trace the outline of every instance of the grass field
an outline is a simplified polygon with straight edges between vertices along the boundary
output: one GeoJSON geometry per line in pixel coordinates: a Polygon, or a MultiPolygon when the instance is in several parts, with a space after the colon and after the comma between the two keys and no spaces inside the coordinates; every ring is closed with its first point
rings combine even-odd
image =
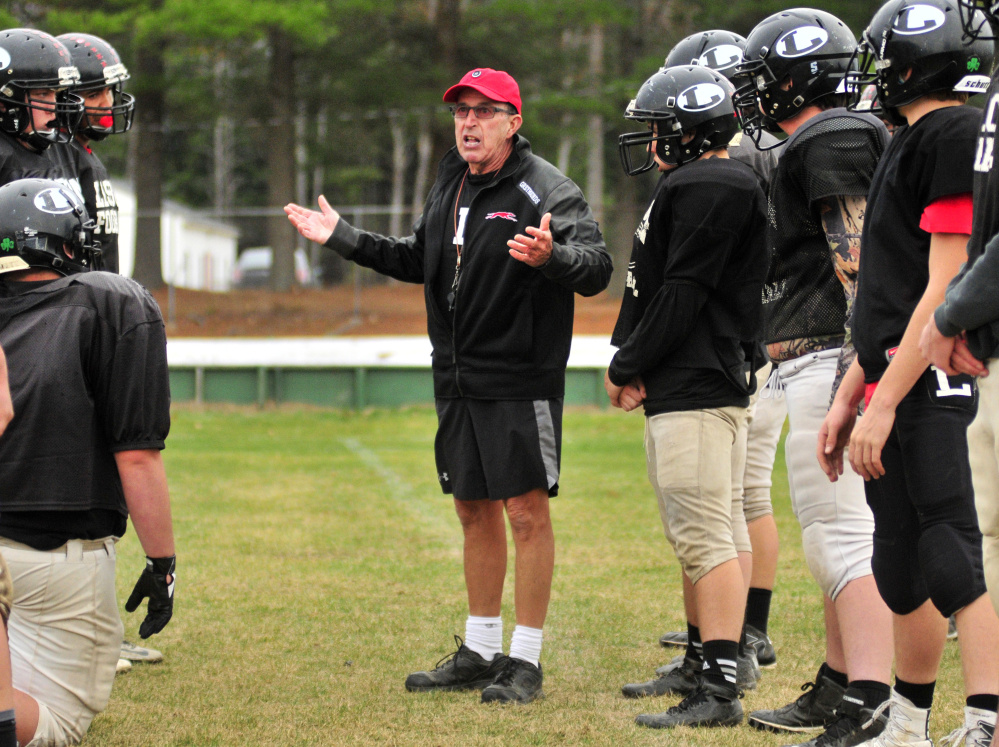
{"type": "MultiPolygon", "coordinates": [[[[427,668],[453,649],[452,633],[463,633],[466,605],[460,562],[461,537],[450,499],[439,493],[431,452],[436,421],[432,408],[354,413],[298,409],[265,410],[228,409],[177,409],[166,453],[178,547],[177,599],[174,620],[148,643],[164,651],[165,663],[139,666],[117,679],[109,708],[94,721],[85,745],[618,745],[780,746],[795,741],[749,729],[656,731],[634,726],[636,713],[665,710],[676,698],[633,701],[620,697],[620,684],[649,678],[675,651],[658,648],[658,635],[683,624],[679,569],[665,540],[644,468],[641,415],[571,409],[565,416],[561,495],[552,502],[557,548],[554,590],[544,639],[545,700],[525,707],[483,706],[475,693],[407,694],[402,684],[407,672],[427,668]]],[[[770,628],[779,662],[743,700],[746,710],[777,707],[797,696],[823,659],[821,599],[803,564],[798,527],[790,511],[782,457],[778,454],[774,499],[783,548],[770,628]]],[[[931,725],[936,738],[958,726],[962,703],[957,645],[949,643],[931,725]]],[[[142,566],[142,553],[131,530],[120,546],[118,597],[123,603],[142,566]]],[[[137,641],[138,616],[123,613],[128,636],[137,641]]],[[[503,606],[507,646],[513,627],[512,607],[503,606]]]]}

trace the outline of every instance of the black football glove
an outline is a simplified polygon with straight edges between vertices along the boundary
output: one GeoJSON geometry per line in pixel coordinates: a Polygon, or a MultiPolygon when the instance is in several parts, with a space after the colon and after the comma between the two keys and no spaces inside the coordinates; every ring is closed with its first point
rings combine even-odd
{"type": "Polygon", "coordinates": [[[135,611],[144,598],[148,597],[147,614],[139,629],[140,638],[145,639],[159,632],[165,627],[172,617],[175,580],[176,556],[160,558],[146,558],[146,566],[129,597],[125,605],[126,611],[130,613],[135,611]]]}

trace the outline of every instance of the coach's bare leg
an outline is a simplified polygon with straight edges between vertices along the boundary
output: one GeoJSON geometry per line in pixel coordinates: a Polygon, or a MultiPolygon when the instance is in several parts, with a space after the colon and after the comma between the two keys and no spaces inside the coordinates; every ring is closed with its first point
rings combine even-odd
{"type": "Polygon", "coordinates": [[[549,510],[549,499],[547,489],[537,489],[505,501],[516,551],[515,564],[515,602],[516,624],[539,629],[543,628],[549,603],[554,565],[554,537],[549,510]]]}
{"type": "Polygon", "coordinates": [[[877,589],[873,574],[851,580],[839,593],[834,602],[840,633],[840,642],[846,667],[845,671],[850,681],[867,680],[889,684],[894,651],[892,629],[892,616],[877,589]]]}
{"type": "Polygon", "coordinates": [[[906,615],[893,615],[896,656],[896,677],[910,683],[919,684],[927,684],[936,680],[946,639],[947,621],[930,601],[927,601],[915,611],[906,615]]]}
{"type": "Polygon", "coordinates": [[[985,594],[956,613],[956,622],[958,629],[966,697],[977,694],[994,694],[998,692],[995,674],[999,669],[999,620],[987,594],[985,594]]]}
{"type": "Polygon", "coordinates": [[[480,500],[464,501],[455,499],[454,504],[464,533],[464,570],[470,615],[481,617],[499,617],[501,613],[502,594],[506,571],[507,557],[506,533],[502,501],[480,500]]]}
{"type": "Polygon", "coordinates": [[[736,558],[718,565],[700,578],[694,585],[702,641],[721,640],[740,641],[747,596],[747,589],[740,564],[736,558]]]}
{"type": "Polygon", "coordinates": [[[769,513],[747,524],[752,548],[752,571],[750,581],[750,588],[773,590],[776,578],[779,543],[779,537],[774,516],[769,513]]]}

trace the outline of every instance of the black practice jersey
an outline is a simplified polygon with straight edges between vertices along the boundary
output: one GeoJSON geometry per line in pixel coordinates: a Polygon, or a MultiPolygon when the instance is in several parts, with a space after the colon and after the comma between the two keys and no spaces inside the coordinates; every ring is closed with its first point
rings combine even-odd
{"type": "Polygon", "coordinates": [[[43,549],[58,546],[70,538],[86,538],[87,530],[121,534],[127,512],[114,454],[123,450],[162,449],[169,429],[169,386],[164,325],[157,304],[143,287],[129,279],[105,272],[89,272],[50,281],[23,283],[0,279],[0,344],[6,353],[15,415],[0,441],[0,535],[43,549]],[[51,536],[53,524],[64,525],[65,537],[51,536]]]}
{"type": "Polygon", "coordinates": [[[107,170],[94,152],[74,139],[71,143],[52,145],[46,152],[51,160],[67,173],[75,176],[77,190],[84,202],[88,215],[94,222],[94,239],[100,243],[102,269],[113,272],[119,272],[118,243],[119,233],[118,206],[114,190],[107,170]]]}
{"type": "Polygon", "coordinates": [[[898,128],[876,171],[869,194],[862,238],[858,291],[853,314],[853,339],[867,382],[879,381],[890,361],[890,354],[899,344],[913,312],[928,284],[930,234],[918,227],[925,208],[941,197],[972,193],[975,146],[981,115],[977,108],[958,106],[939,109],[922,116],[914,126],[905,126],[898,128]]]}
{"type": "Polygon", "coordinates": [[[839,107],[817,115],[795,132],[784,144],[769,194],[769,214],[767,240],[771,261],[764,297],[766,322],[765,341],[770,343],[803,338],[845,334],[846,301],[843,286],[836,276],[829,247],[821,221],[820,200],[835,196],[863,196],[867,194],[877,163],[888,142],[888,133],[883,123],[872,115],[853,113],[839,107]]]}
{"type": "Polygon", "coordinates": [[[760,150],[752,139],[740,131],[733,137],[728,146],[728,153],[730,158],[744,163],[752,168],[758,179],[765,196],[768,192],[782,147],[777,145],[778,141],[772,134],[765,132],[760,132],[760,144],[766,146],[767,150],[760,150]]]}
{"type": "Polygon", "coordinates": [[[650,205],[635,234],[624,298],[611,342],[620,348],[610,366],[610,379],[620,386],[641,375],[646,391],[645,409],[647,416],[668,411],[747,405],[746,365],[761,331],[761,292],[766,263],[763,239],[765,197],[751,168],[731,159],[712,158],[689,163],[665,174],[658,183],[650,205]]]}
{"type": "Polygon", "coordinates": [[[17,140],[6,133],[0,132],[0,185],[24,178],[43,178],[56,180],[72,189],[73,193],[80,195],[81,190],[74,171],[66,165],[54,161],[44,152],[39,153],[26,148],[17,140]]]}

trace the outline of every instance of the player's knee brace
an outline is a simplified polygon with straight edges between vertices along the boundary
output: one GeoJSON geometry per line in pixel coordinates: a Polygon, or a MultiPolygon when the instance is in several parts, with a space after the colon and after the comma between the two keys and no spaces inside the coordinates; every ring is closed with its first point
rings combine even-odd
{"type": "Polygon", "coordinates": [[[825,595],[834,600],[849,581],[871,574],[871,547],[869,537],[845,535],[842,527],[832,523],[817,521],[802,528],[802,544],[807,564],[813,576],[825,595]]]}
{"type": "Polygon", "coordinates": [[[925,528],[919,541],[920,563],[929,596],[942,614],[947,617],[969,604],[986,592],[981,547],[981,537],[976,526],[967,523],[959,524],[939,524],[925,528]]]}
{"type": "Polygon", "coordinates": [[[900,615],[905,615],[915,610],[925,602],[928,596],[915,553],[905,548],[898,547],[896,542],[880,538],[875,534],[872,562],[872,570],[880,595],[891,612],[900,615]]]}

